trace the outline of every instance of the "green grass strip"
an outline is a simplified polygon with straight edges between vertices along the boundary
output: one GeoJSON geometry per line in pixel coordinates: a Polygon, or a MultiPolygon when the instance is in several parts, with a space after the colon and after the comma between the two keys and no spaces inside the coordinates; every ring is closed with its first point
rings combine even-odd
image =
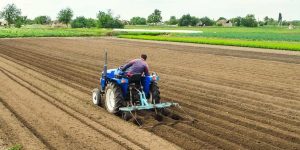
{"type": "Polygon", "coordinates": [[[111,31],[112,30],[98,29],[77,29],[57,28],[42,28],[28,29],[20,28],[22,29],[14,28],[0,28],[0,38],[7,38],[26,37],[76,37],[95,36],[102,36],[111,31]]]}
{"type": "Polygon", "coordinates": [[[22,149],[22,145],[18,144],[15,145],[8,149],[9,150],[21,150],[22,149]]]}
{"type": "Polygon", "coordinates": [[[218,45],[237,46],[242,47],[263,48],[272,49],[289,50],[296,51],[300,51],[300,42],[296,42],[276,41],[253,41],[249,40],[233,39],[215,38],[195,37],[183,37],[163,36],[159,36],[139,35],[119,35],[118,37],[122,38],[135,39],[151,40],[162,41],[180,42],[191,43],[205,44],[218,45]]]}

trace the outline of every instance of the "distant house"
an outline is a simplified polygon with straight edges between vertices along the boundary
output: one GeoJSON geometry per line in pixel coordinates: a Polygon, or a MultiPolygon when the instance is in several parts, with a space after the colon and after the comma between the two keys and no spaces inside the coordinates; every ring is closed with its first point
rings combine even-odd
{"type": "Polygon", "coordinates": [[[199,22],[195,25],[198,26],[202,26],[202,22],[199,22]]]}
{"type": "Polygon", "coordinates": [[[0,26],[7,26],[8,25],[7,21],[3,20],[0,20],[0,26]]]}
{"type": "Polygon", "coordinates": [[[158,23],[148,23],[148,25],[153,26],[158,26],[166,24],[164,22],[160,22],[158,23]]]}
{"type": "Polygon", "coordinates": [[[52,22],[51,27],[54,28],[66,28],[67,26],[67,25],[59,22],[59,21],[56,20],[52,22]]]}
{"type": "Polygon", "coordinates": [[[130,23],[130,21],[126,20],[121,20],[121,22],[125,25],[129,25],[130,23]]]}
{"type": "Polygon", "coordinates": [[[290,24],[288,28],[288,29],[293,30],[291,29],[295,29],[295,26],[291,24],[290,24]]]}
{"type": "Polygon", "coordinates": [[[222,19],[216,22],[218,23],[215,23],[219,26],[228,27],[232,27],[233,25],[231,21],[229,20],[222,19]]]}

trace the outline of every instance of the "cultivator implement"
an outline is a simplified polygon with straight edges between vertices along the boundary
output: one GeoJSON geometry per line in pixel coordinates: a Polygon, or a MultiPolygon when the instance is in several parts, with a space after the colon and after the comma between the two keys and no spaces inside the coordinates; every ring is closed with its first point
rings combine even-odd
{"type": "Polygon", "coordinates": [[[154,104],[150,104],[147,106],[140,106],[122,107],[121,106],[120,111],[122,111],[122,118],[127,121],[132,118],[133,118],[134,123],[138,125],[141,128],[145,129],[152,128],[159,125],[173,125],[179,123],[193,123],[197,120],[196,119],[187,114],[185,110],[177,103],[171,102],[164,102],[166,103],[154,104]],[[151,110],[154,110],[154,118],[159,122],[154,125],[150,125],[144,126],[142,121],[139,117],[138,112],[145,111],[147,111],[153,113],[151,110]],[[178,115],[173,112],[172,111],[173,108],[179,109],[183,115],[184,113],[184,117],[178,115]],[[165,119],[170,121],[164,122],[165,119]]]}
{"type": "Polygon", "coordinates": [[[166,102],[164,103],[154,104],[150,104],[143,106],[144,105],[138,106],[123,107],[119,108],[120,111],[131,112],[129,111],[145,110],[158,109],[169,108],[167,107],[177,106],[178,104],[179,103],[166,102]]]}
{"type": "Polygon", "coordinates": [[[119,110],[122,111],[128,112],[133,111],[142,110],[159,109],[167,108],[169,107],[173,107],[179,105],[178,103],[170,102],[160,103],[156,104],[152,104],[148,103],[148,100],[147,100],[144,92],[138,90],[138,92],[140,99],[140,105],[135,105],[127,107],[120,107],[119,110]]]}

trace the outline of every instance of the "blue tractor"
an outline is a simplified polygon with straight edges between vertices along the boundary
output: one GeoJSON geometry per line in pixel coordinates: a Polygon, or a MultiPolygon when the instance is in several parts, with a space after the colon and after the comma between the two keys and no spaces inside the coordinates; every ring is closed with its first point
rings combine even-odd
{"type": "Polygon", "coordinates": [[[123,119],[127,120],[130,118],[129,115],[133,116],[132,112],[142,110],[155,110],[155,112],[159,112],[156,110],[162,110],[169,107],[179,105],[176,103],[170,102],[166,102],[162,103],[160,97],[160,93],[158,85],[159,77],[156,73],[152,73],[152,75],[148,76],[144,76],[140,74],[135,74],[130,77],[125,76],[123,71],[119,68],[113,69],[107,69],[107,53],[105,50],[105,60],[104,69],[102,73],[100,80],[100,87],[93,90],[92,96],[92,100],[95,105],[102,106],[110,113],[115,114],[122,114],[123,119]]]}

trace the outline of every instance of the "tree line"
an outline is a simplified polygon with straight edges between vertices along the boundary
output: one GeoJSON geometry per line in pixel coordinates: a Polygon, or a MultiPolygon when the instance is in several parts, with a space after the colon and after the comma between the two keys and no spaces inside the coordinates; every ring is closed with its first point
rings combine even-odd
{"type": "MultiPolygon", "coordinates": [[[[146,18],[138,16],[132,17],[129,21],[121,20],[119,16],[114,17],[111,10],[106,11],[99,11],[96,16],[96,19],[91,18],[87,18],[83,16],[79,16],[73,19],[73,12],[71,8],[66,8],[59,11],[57,17],[57,21],[66,25],[67,26],[71,25],[72,28],[90,28],[94,27],[105,28],[123,28],[126,24],[133,25],[153,25],[164,24],[168,25],[189,26],[222,26],[223,22],[230,23],[234,26],[254,27],[268,25],[288,25],[292,22],[283,21],[283,17],[281,13],[279,13],[278,21],[267,16],[262,20],[258,21],[253,14],[246,15],[245,17],[236,17],[227,19],[221,16],[218,20],[214,20],[206,16],[201,18],[187,14],[182,15],[179,19],[172,15],[167,21],[162,21],[161,11],[157,9],[146,18]]],[[[7,22],[8,26],[14,25],[16,27],[20,27],[25,24],[50,24],[53,22],[49,16],[40,16],[36,17],[32,20],[22,15],[21,9],[18,9],[15,4],[8,4],[0,13],[0,18],[4,18],[7,22]]]]}
{"type": "MultiPolygon", "coordinates": [[[[99,11],[96,16],[96,19],[90,18],[86,18],[83,16],[79,16],[74,19],[72,19],[74,15],[73,10],[69,8],[65,8],[65,9],[60,10],[56,18],[59,23],[63,23],[64,24],[68,27],[70,24],[72,28],[90,28],[94,27],[105,28],[124,28],[124,24],[119,18],[121,17],[114,17],[110,9],[106,12],[102,11],[99,11]]],[[[6,21],[8,26],[10,27],[13,25],[18,28],[19,28],[23,25],[30,24],[44,24],[42,25],[50,24],[54,22],[49,16],[40,16],[36,17],[32,20],[22,15],[21,9],[18,9],[16,5],[14,4],[9,4],[2,10],[4,11],[0,11],[0,18],[2,18],[6,21]]]]}

